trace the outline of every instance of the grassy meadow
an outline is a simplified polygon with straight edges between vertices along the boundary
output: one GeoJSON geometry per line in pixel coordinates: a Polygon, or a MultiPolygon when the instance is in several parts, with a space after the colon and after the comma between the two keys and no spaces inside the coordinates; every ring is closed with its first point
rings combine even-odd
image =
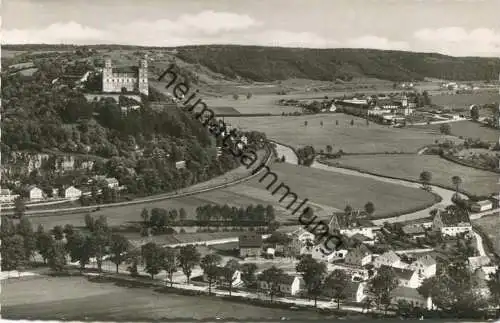
{"type": "Polygon", "coordinates": [[[349,153],[415,152],[426,145],[433,144],[436,139],[453,138],[429,131],[394,128],[373,123],[366,125],[366,120],[341,113],[335,113],[290,117],[254,117],[250,118],[238,117],[229,117],[224,119],[232,125],[247,130],[253,130],[265,132],[268,138],[296,147],[308,145],[313,145],[316,150],[325,149],[327,145],[331,145],[334,151],[342,150],[349,153]],[[350,125],[351,120],[354,120],[354,126],[350,125]],[[322,120],[323,127],[319,126],[322,120]],[[307,120],[308,126],[304,125],[307,120]],[[335,125],[337,120],[339,124],[335,125]]]}
{"type": "MultiPolygon", "coordinates": [[[[500,130],[491,128],[486,126],[482,124],[471,121],[459,121],[455,122],[449,123],[451,127],[451,134],[457,137],[480,139],[484,141],[495,142],[499,140],[500,134],[500,130]]],[[[440,124],[432,124],[434,125],[412,126],[408,127],[413,131],[420,131],[423,133],[434,135],[439,135],[440,124]]]]}
{"type": "Polygon", "coordinates": [[[460,165],[443,159],[437,156],[425,155],[395,155],[389,156],[379,155],[377,156],[344,156],[338,159],[332,159],[330,162],[348,166],[378,174],[413,180],[418,180],[421,172],[425,170],[432,173],[432,183],[449,186],[452,189],[451,177],[456,175],[461,177],[463,182],[461,187],[467,191],[479,195],[492,193],[498,190],[498,175],[492,172],[484,171],[460,165]]]}
{"type": "Polygon", "coordinates": [[[45,277],[32,279],[15,279],[2,281],[2,318],[7,319],[40,320],[131,321],[147,321],[171,319],[185,319],[198,320],[211,317],[221,317],[225,319],[236,318],[245,320],[278,320],[283,316],[302,321],[309,319],[332,318],[312,311],[294,311],[286,309],[276,309],[256,306],[245,303],[228,302],[217,297],[199,296],[188,296],[173,294],[164,294],[145,288],[120,287],[113,283],[97,283],[89,282],[86,278],[78,277],[50,278],[45,277]]]}

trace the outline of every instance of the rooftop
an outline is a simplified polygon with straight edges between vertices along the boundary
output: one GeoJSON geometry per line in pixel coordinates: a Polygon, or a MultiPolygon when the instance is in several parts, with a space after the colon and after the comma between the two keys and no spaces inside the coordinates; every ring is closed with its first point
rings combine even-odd
{"type": "Polygon", "coordinates": [[[470,225],[470,220],[468,212],[465,210],[453,205],[449,206],[444,210],[442,212],[441,210],[439,211],[438,216],[440,216],[442,221],[444,225],[449,226],[461,225],[466,224],[470,225]]]}
{"type": "Polygon", "coordinates": [[[397,278],[401,280],[410,280],[414,274],[414,271],[409,269],[396,268],[383,265],[381,268],[385,268],[392,269],[392,270],[397,278]]]}

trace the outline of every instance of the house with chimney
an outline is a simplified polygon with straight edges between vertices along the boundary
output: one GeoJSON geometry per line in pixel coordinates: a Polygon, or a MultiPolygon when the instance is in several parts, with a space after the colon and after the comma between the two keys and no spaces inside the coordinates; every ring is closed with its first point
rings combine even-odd
{"type": "MultiPolygon", "coordinates": [[[[347,297],[343,300],[346,302],[351,302],[360,303],[367,298],[367,294],[368,288],[366,282],[353,282],[349,281],[344,290],[344,295],[347,297]]],[[[327,288],[322,290],[322,296],[334,299],[334,290],[327,288]]]]}
{"type": "Polygon", "coordinates": [[[468,211],[462,208],[460,208],[454,205],[450,205],[443,210],[439,210],[434,217],[432,226],[433,230],[438,231],[444,236],[454,236],[465,233],[468,234],[472,232],[472,227],[468,211]]]}
{"type": "Polygon", "coordinates": [[[239,236],[238,242],[239,246],[239,253],[241,258],[252,257],[257,257],[261,255],[263,244],[263,240],[261,235],[253,232],[247,232],[239,236]]]}
{"type": "MultiPolygon", "coordinates": [[[[231,286],[234,287],[238,286],[242,284],[241,275],[240,271],[232,268],[221,266],[217,266],[215,269],[215,282],[216,286],[220,287],[227,288],[231,286]],[[228,277],[232,277],[229,282],[228,277]]],[[[203,276],[204,281],[207,282],[209,281],[208,277],[205,273],[203,276]]]]}

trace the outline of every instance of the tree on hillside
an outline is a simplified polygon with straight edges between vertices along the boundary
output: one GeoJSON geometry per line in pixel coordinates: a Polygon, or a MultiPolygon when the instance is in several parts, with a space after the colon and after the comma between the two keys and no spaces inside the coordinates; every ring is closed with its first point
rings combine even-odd
{"type": "Polygon", "coordinates": [[[375,295],[378,307],[379,309],[383,300],[390,300],[390,296],[392,291],[398,286],[398,281],[392,268],[388,267],[381,267],[378,271],[377,275],[373,278],[369,285],[369,290],[375,295]]]}
{"type": "Polygon", "coordinates": [[[20,269],[25,262],[24,241],[23,236],[16,234],[2,238],[2,242],[0,247],[1,251],[1,265],[2,271],[7,271],[16,270],[20,269]]]}
{"type": "Polygon", "coordinates": [[[165,249],[163,269],[166,271],[168,279],[169,279],[171,288],[173,285],[173,274],[178,271],[179,263],[177,257],[177,253],[175,249],[169,248],[165,249]]]}
{"type": "Polygon", "coordinates": [[[339,121],[337,119],[335,122],[336,125],[339,125],[339,121]]]}
{"type": "Polygon", "coordinates": [[[62,272],[65,268],[67,262],[66,259],[66,254],[64,246],[60,241],[52,241],[52,244],[49,250],[48,257],[48,264],[51,269],[56,272],[62,272]]]}
{"type": "Polygon", "coordinates": [[[256,264],[254,263],[244,263],[241,267],[241,278],[247,288],[251,288],[255,287],[256,281],[256,276],[255,274],[258,268],[256,264]]]}
{"type": "Polygon", "coordinates": [[[350,122],[350,125],[353,126],[354,124],[354,120],[353,118],[350,122]]]}
{"type": "Polygon", "coordinates": [[[279,290],[279,285],[282,278],[285,274],[283,270],[274,266],[271,267],[263,271],[259,276],[259,280],[266,283],[268,287],[268,290],[270,297],[272,303],[273,299],[273,298],[279,290]]]}
{"type": "Polygon", "coordinates": [[[369,216],[373,215],[373,214],[375,211],[375,207],[373,202],[370,201],[368,202],[364,205],[365,212],[368,213],[369,216]]]}
{"type": "Polygon", "coordinates": [[[29,219],[23,216],[17,226],[17,233],[23,237],[24,251],[25,258],[28,262],[31,257],[36,250],[36,237],[31,223],[29,219]]]}
{"type": "Polygon", "coordinates": [[[52,229],[52,233],[54,236],[55,240],[62,240],[64,237],[63,227],[59,225],[57,225],[52,229]]]}
{"type": "Polygon", "coordinates": [[[451,125],[447,123],[443,123],[445,124],[441,124],[440,128],[438,129],[440,129],[440,133],[446,135],[450,135],[451,133],[451,125]]]}
{"type": "Polygon", "coordinates": [[[184,208],[181,208],[179,211],[179,218],[181,222],[181,225],[187,218],[187,214],[184,208]]]}
{"type": "Polygon", "coordinates": [[[429,186],[430,181],[431,183],[432,177],[432,173],[428,171],[424,171],[420,173],[420,177],[419,178],[422,183],[422,184],[426,190],[429,186]]]}
{"type": "Polygon", "coordinates": [[[490,274],[490,278],[487,282],[487,283],[490,293],[493,304],[497,306],[497,307],[500,312],[500,268],[497,268],[496,272],[490,274]]]}
{"type": "Polygon", "coordinates": [[[54,240],[50,234],[46,232],[43,231],[43,227],[39,227],[35,236],[36,238],[36,249],[37,251],[42,257],[44,264],[48,262],[47,261],[50,251],[50,249],[53,244],[54,240]]]}
{"type": "Polygon", "coordinates": [[[23,217],[25,213],[26,209],[25,203],[23,199],[20,197],[19,197],[15,199],[14,204],[14,217],[19,219],[23,217]]]}
{"type": "Polygon", "coordinates": [[[164,261],[164,251],[162,247],[153,242],[149,242],[141,248],[142,259],[144,260],[145,267],[144,271],[151,275],[151,279],[154,279],[154,276],[158,274],[163,269],[164,261]]]}
{"type": "Polygon", "coordinates": [[[188,245],[180,248],[180,252],[178,258],[179,264],[184,274],[187,278],[187,283],[190,284],[190,278],[192,270],[195,266],[199,264],[201,256],[194,245],[188,245]]]}
{"type": "Polygon", "coordinates": [[[479,117],[479,107],[476,105],[475,105],[471,108],[470,113],[471,117],[473,121],[478,121],[479,117]]]}
{"type": "Polygon", "coordinates": [[[213,282],[216,280],[218,273],[218,267],[219,267],[222,260],[221,256],[217,254],[208,254],[201,259],[200,266],[203,270],[209,285],[209,294],[211,294],[211,290],[213,282]]]}
{"type": "Polygon", "coordinates": [[[330,275],[326,278],[325,287],[332,294],[330,294],[337,304],[337,309],[340,309],[340,301],[348,297],[346,289],[348,285],[350,278],[343,270],[336,269],[330,273],[330,275]]]}
{"type": "Polygon", "coordinates": [[[238,94],[233,94],[233,98],[234,100],[238,100],[239,96],[238,94]]]}
{"type": "Polygon", "coordinates": [[[131,245],[127,238],[122,235],[118,234],[112,234],[110,238],[110,250],[111,256],[110,260],[116,265],[116,273],[120,272],[119,271],[119,265],[125,261],[127,257],[127,252],[131,249],[131,245]]]}
{"type": "Polygon", "coordinates": [[[327,153],[330,154],[332,153],[333,149],[334,148],[330,145],[327,145],[326,148],[327,153]]]}
{"type": "Polygon", "coordinates": [[[301,258],[300,262],[296,265],[296,271],[301,273],[307,290],[308,295],[314,299],[314,306],[317,307],[317,299],[320,295],[322,291],[324,279],[327,272],[326,264],[323,262],[319,262],[310,255],[306,255],[301,258]]]}
{"type": "Polygon", "coordinates": [[[457,176],[453,176],[451,179],[453,185],[455,186],[456,196],[456,197],[460,196],[458,194],[461,183],[462,185],[462,181],[461,177],[457,176]]]}
{"type": "Polygon", "coordinates": [[[69,253],[72,262],[79,262],[81,271],[85,270],[85,265],[89,263],[90,258],[93,256],[92,245],[90,238],[83,235],[78,231],[68,239],[66,246],[67,250],[69,253]]]}
{"type": "Polygon", "coordinates": [[[248,94],[246,96],[248,100],[252,97],[252,93],[248,92],[250,93],[246,93],[248,94]]]}
{"type": "Polygon", "coordinates": [[[320,126],[323,127],[323,121],[320,121],[320,126]]]}
{"type": "Polygon", "coordinates": [[[308,123],[307,119],[305,122],[304,120],[304,126],[307,127],[308,123]]]}

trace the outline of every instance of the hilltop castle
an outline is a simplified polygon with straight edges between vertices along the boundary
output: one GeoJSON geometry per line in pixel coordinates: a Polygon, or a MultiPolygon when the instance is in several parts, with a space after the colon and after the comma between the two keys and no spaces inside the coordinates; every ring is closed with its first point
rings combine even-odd
{"type": "Polygon", "coordinates": [[[139,66],[127,67],[112,67],[112,63],[110,58],[106,58],[102,74],[102,91],[105,93],[120,93],[124,87],[129,92],[138,92],[148,96],[148,69],[147,56],[143,56],[145,57],[139,61],[139,66]]]}

